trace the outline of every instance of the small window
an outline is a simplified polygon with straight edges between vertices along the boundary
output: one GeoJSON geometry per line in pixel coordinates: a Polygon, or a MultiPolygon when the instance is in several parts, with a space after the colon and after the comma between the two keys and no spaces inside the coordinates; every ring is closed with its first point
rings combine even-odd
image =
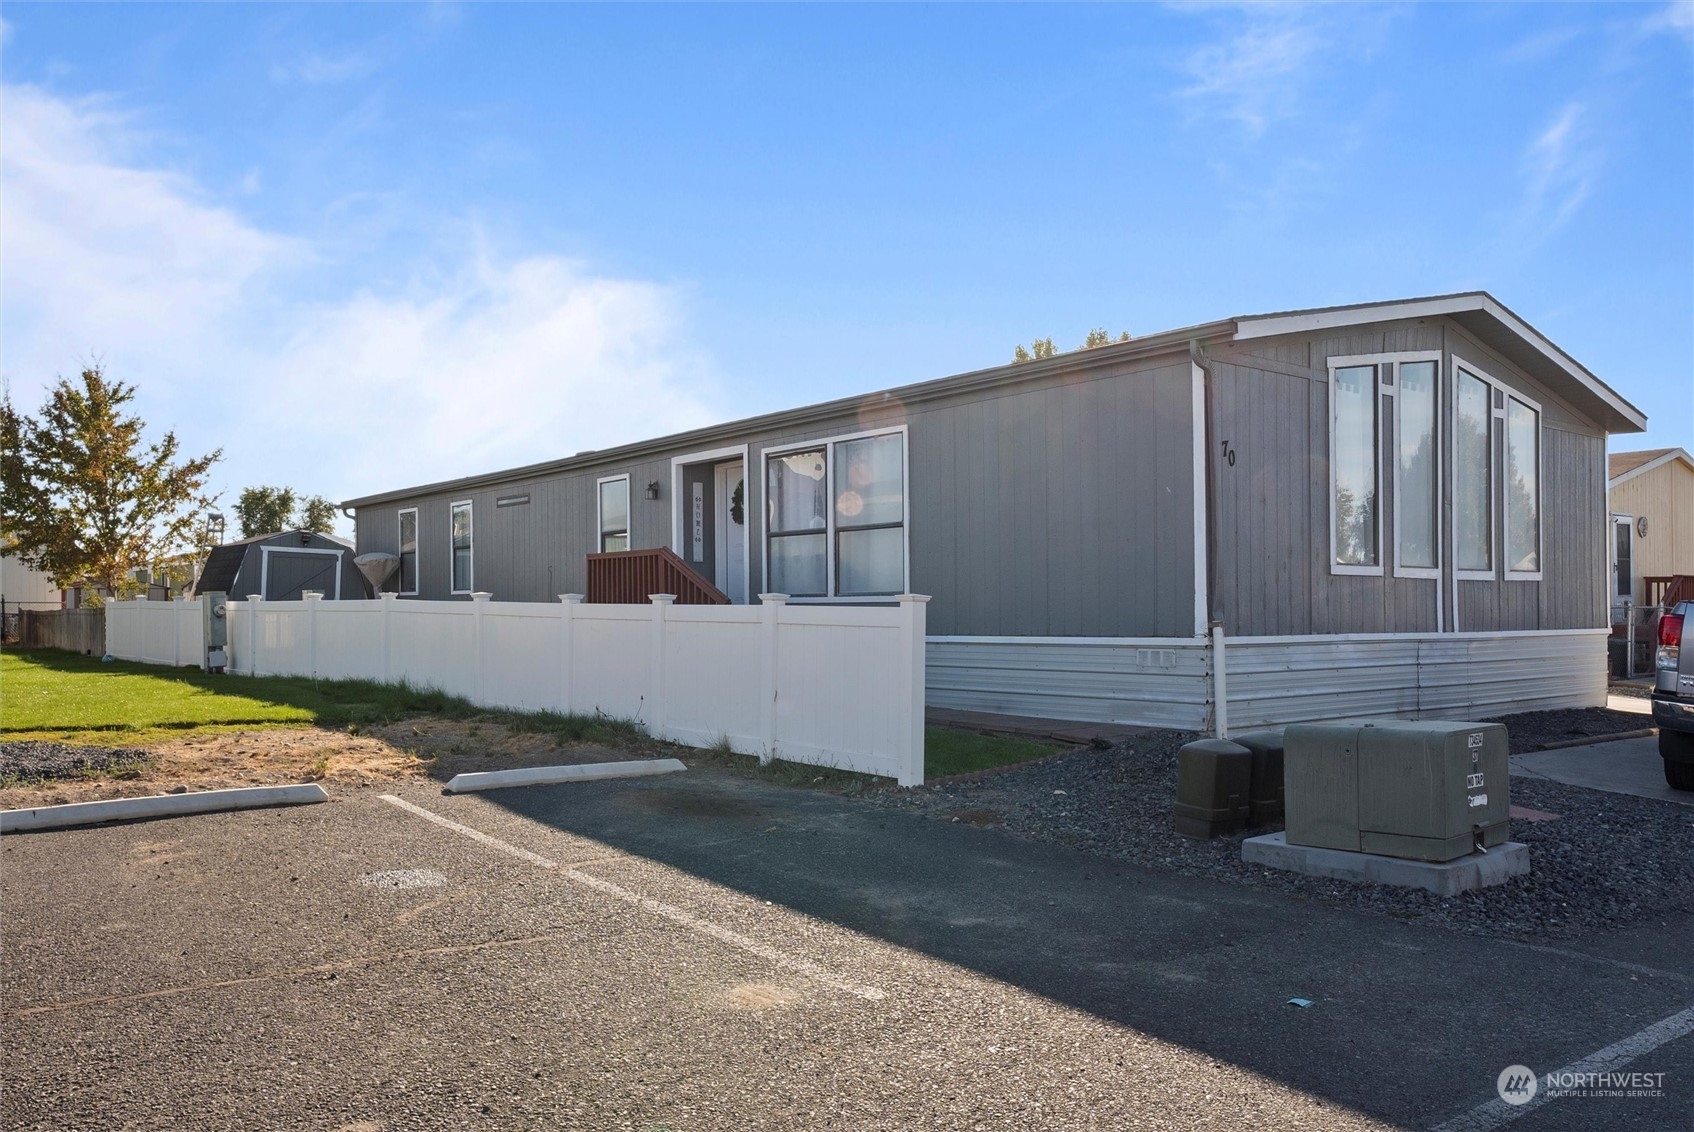
{"type": "Polygon", "coordinates": [[[1506,526],[1505,559],[1508,574],[1539,574],[1541,570],[1539,504],[1539,411],[1515,396],[1507,399],[1505,434],[1506,438],[1505,503],[1506,526]]]}
{"type": "Polygon", "coordinates": [[[1397,567],[1410,570],[1435,570],[1438,566],[1438,536],[1437,363],[1433,361],[1401,362],[1397,368],[1398,452],[1397,567]]]}
{"type": "Polygon", "coordinates": [[[1347,572],[1375,573],[1380,571],[1378,412],[1377,366],[1371,365],[1338,367],[1332,374],[1332,476],[1333,564],[1347,572]]]}
{"type": "Polygon", "coordinates": [[[629,477],[621,476],[598,481],[598,510],[599,548],[602,553],[626,551],[630,549],[630,532],[629,477]]]}
{"type": "Polygon", "coordinates": [[[416,508],[400,510],[398,518],[398,549],[399,565],[397,581],[398,592],[403,595],[416,595],[418,591],[417,560],[418,522],[418,512],[416,508]]]}
{"type": "Polygon", "coordinates": [[[471,501],[462,501],[451,504],[451,593],[464,594],[472,592],[473,582],[473,550],[472,505],[471,501]]]}
{"type": "Polygon", "coordinates": [[[1456,565],[1460,571],[1491,572],[1493,568],[1492,473],[1492,433],[1491,390],[1487,383],[1461,367],[1455,385],[1453,494],[1456,565]]]}
{"type": "Polygon", "coordinates": [[[826,441],[766,457],[768,581],[773,590],[797,597],[887,597],[906,590],[906,550],[905,433],[898,431],[826,441]]]}

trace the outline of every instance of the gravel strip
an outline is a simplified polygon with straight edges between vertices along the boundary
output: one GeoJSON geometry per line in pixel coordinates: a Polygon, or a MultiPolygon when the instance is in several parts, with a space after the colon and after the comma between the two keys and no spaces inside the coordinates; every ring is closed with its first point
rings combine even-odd
{"type": "Polygon", "coordinates": [[[0,779],[38,780],[74,777],[85,771],[107,772],[115,767],[147,762],[150,756],[139,748],[111,748],[78,746],[42,741],[0,741],[0,779]]]}
{"type": "Polygon", "coordinates": [[[1652,726],[1651,718],[1639,714],[1609,710],[1605,708],[1561,709],[1514,714],[1485,722],[1499,722],[1507,726],[1511,753],[1518,754],[1540,750],[1549,744],[1589,738],[1604,738],[1609,735],[1638,731],[1652,726]]]}
{"type": "MultiPolygon", "coordinates": [[[[1542,780],[1512,779],[1513,804],[1559,815],[1559,821],[1511,822],[1511,838],[1530,846],[1532,873],[1503,885],[1446,899],[1427,892],[1307,877],[1247,864],[1240,857],[1243,837],[1279,829],[1279,825],[1203,842],[1176,835],[1172,820],[1178,750],[1195,735],[1163,731],[1138,736],[1104,752],[1080,748],[1060,758],[1019,767],[990,778],[900,791],[873,791],[864,796],[869,803],[938,818],[996,827],[1029,839],[1056,842],[1134,864],[1297,895],[1325,904],[1442,926],[1465,933],[1527,940],[1568,939],[1669,913],[1694,910],[1694,809],[1673,803],[1596,791],[1542,780]]],[[[1558,727],[1558,722],[1523,729],[1527,735],[1558,727]]]]}
{"type": "Polygon", "coordinates": [[[1608,693],[1612,695],[1632,698],[1651,699],[1653,692],[1653,686],[1634,683],[1616,683],[1609,686],[1608,693]]]}

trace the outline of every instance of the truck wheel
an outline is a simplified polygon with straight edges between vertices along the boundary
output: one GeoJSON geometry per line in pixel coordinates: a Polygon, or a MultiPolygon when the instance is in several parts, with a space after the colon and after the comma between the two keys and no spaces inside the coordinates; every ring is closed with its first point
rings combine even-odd
{"type": "Polygon", "coordinates": [[[1658,737],[1658,747],[1660,755],[1669,763],[1673,761],[1685,764],[1694,764],[1694,733],[1679,732],[1661,728],[1658,737]]]}
{"type": "Polygon", "coordinates": [[[1665,777],[1668,785],[1673,789],[1685,791],[1694,791],[1694,764],[1666,762],[1664,764],[1665,777]]]}

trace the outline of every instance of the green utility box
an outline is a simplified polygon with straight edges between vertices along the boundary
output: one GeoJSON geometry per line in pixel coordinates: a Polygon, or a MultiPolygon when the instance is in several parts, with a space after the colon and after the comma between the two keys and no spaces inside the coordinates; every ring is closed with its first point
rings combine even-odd
{"type": "Polygon", "coordinates": [[[1247,749],[1251,753],[1250,825],[1257,826],[1283,821],[1285,809],[1284,739],[1279,731],[1262,731],[1233,736],[1231,741],[1247,749]]]}
{"type": "Polygon", "coordinates": [[[1509,827],[1508,742],[1504,725],[1462,722],[1381,720],[1292,725],[1284,733],[1286,788],[1286,839],[1289,844],[1348,850],[1426,861],[1449,861],[1506,842],[1509,827]]]}
{"type": "Polygon", "coordinates": [[[1176,831],[1183,836],[1205,839],[1236,831],[1248,821],[1252,755],[1246,748],[1227,740],[1205,739],[1187,743],[1179,753],[1177,791],[1174,813],[1176,831]]]}

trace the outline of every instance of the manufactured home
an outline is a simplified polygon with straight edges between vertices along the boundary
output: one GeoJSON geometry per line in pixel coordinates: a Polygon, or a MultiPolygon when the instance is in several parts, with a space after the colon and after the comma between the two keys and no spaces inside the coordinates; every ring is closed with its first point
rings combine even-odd
{"type": "Polygon", "coordinates": [[[1622,620],[1622,606],[1659,607],[1681,599],[1694,599],[1694,457],[1681,447],[1612,453],[1609,458],[1608,498],[1612,533],[1611,569],[1614,622],[1622,620]],[[1678,595],[1667,593],[1676,586],[1678,595]]]}
{"type": "Polygon", "coordinates": [[[1357,714],[1470,715],[1604,702],[1608,606],[1607,435],[1642,431],[1644,414],[1489,294],[1475,293],[1237,317],[521,467],[352,499],[358,551],[396,553],[402,598],[543,601],[594,591],[607,566],[639,561],[705,600],[748,602],[769,591],[802,603],[880,603],[906,591],[930,595],[926,691],[930,706],[1192,728],[1213,726],[1222,710],[1237,727],[1357,714]]]}

